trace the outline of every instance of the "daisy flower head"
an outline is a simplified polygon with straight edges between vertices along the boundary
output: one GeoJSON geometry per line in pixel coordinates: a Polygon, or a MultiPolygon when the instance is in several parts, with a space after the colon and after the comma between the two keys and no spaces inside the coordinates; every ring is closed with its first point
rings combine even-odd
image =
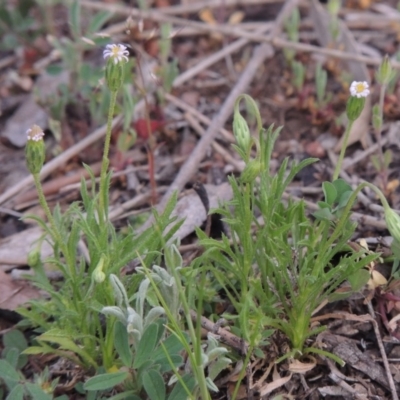
{"type": "Polygon", "coordinates": [[[122,62],[123,61],[128,62],[128,58],[129,54],[127,47],[121,44],[108,44],[103,52],[103,58],[107,60],[108,59],[113,60],[113,61],[115,65],[122,62]]]}
{"type": "Polygon", "coordinates": [[[33,175],[39,174],[44,164],[45,158],[45,145],[43,140],[44,134],[43,130],[37,125],[33,125],[31,128],[26,131],[27,136],[27,140],[25,150],[26,161],[29,172],[33,175]]]}
{"type": "Polygon", "coordinates": [[[43,139],[44,135],[44,133],[42,129],[38,126],[36,125],[34,125],[26,131],[28,141],[32,141],[37,142],[43,139]]]}
{"type": "Polygon", "coordinates": [[[353,81],[350,87],[350,92],[351,96],[359,98],[363,98],[367,97],[370,93],[369,86],[367,82],[365,81],[361,82],[353,81]]]}

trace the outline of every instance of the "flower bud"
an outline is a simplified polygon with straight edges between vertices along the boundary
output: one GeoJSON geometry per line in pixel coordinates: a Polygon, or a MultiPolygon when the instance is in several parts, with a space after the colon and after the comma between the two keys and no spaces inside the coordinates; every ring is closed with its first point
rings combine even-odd
{"type": "Polygon", "coordinates": [[[392,69],[390,61],[388,55],[386,55],[382,61],[376,76],[379,83],[383,85],[387,85],[392,77],[392,69]]]}
{"type": "Polygon", "coordinates": [[[105,280],[106,276],[104,272],[103,273],[103,268],[105,263],[105,259],[104,255],[102,255],[95,269],[92,274],[92,279],[97,283],[101,283],[105,280]]]}
{"type": "Polygon", "coordinates": [[[36,247],[29,251],[27,258],[27,262],[30,267],[34,269],[35,268],[39,265],[40,265],[40,251],[38,247],[36,247]]]}
{"type": "Polygon", "coordinates": [[[254,181],[259,174],[261,170],[261,162],[257,159],[253,159],[255,160],[250,160],[247,164],[240,177],[240,181],[244,183],[250,183],[254,181]]]}
{"type": "Polygon", "coordinates": [[[45,159],[45,145],[43,139],[44,133],[40,127],[34,124],[30,129],[27,130],[27,141],[25,149],[26,161],[29,172],[34,175],[39,174],[43,166],[45,159]]]}
{"type": "Polygon", "coordinates": [[[251,136],[250,131],[248,125],[246,121],[240,113],[239,111],[235,111],[234,115],[233,124],[233,132],[237,142],[240,148],[246,153],[248,152],[248,149],[251,142],[251,136]]]}
{"type": "Polygon", "coordinates": [[[400,217],[393,209],[388,206],[384,208],[384,213],[387,226],[388,229],[393,239],[400,243],[400,217]]]}

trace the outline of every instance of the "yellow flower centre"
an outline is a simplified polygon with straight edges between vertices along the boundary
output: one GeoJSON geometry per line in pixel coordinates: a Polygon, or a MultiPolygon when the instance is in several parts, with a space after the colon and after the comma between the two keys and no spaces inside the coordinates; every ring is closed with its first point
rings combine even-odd
{"type": "Polygon", "coordinates": [[[118,46],[114,46],[112,49],[113,57],[118,56],[120,51],[119,52],[119,48],[118,46]]]}
{"type": "Polygon", "coordinates": [[[356,86],[355,88],[357,92],[357,93],[361,93],[365,90],[365,86],[363,82],[359,82],[356,86]]]}

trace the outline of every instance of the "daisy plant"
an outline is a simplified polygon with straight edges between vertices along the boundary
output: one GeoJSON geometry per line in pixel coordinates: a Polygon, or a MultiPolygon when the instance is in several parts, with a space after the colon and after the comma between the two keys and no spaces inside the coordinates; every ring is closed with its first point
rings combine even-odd
{"type": "Polygon", "coordinates": [[[350,87],[350,96],[347,102],[346,109],[346,114],[348,119],[348,123],[345,131],[341,150],[338,161],[333,174],[332,181],[335,181],[339,176],[343,161],[349,138],[351,130],[355,120],[360,116],[365,104],[365,99],[370,93],[369,86],[366,81],[361,82],[353,81],[350,87]]]}
{"type": "MultiPolygon", "coordinates": [[[[358,276],[360,270],[379,256],[375,254],[366,254],[364,250],[354,251],[347,244],[355,230],[355,224],[348,223],[352,201],[347,202],[344,210],[332,220],[328,218],[309,218],[303,201],[284,200],[284,191],[301,170],[319,160],[310,158],[297,163],[285,159],[276,173],[269,171],[274,145],[281,131],[272,126],[267,129],[262,128],[260,114],[253,100],[244,94],[237,101],[245,99],[256,116],[258,134],[254,138],[236,106],[233,129],[238,145],[234,147],[247,165],[239,177],[230,176],[229,180],[233,191],[233,200],[212,211],[221,215],[230,230],[219,240],[211,239],[199,231],[201,243],[204,247],[204,253],[195,263],[196,270],[203,268],[215,283],[219,296],[228,298],[235,310],[224,313],[223,317],[233,322],[232,331],[239,335],[249,344],[247,357],[269,338],[272,327],[284,333],[290,344],[290,350],[277,360],[300,358],[307,353],[323,354],[341,363],[335,355],[326,353],[313,343],[313,337],[325,327],[311,327],[311,318],[315,310],[334,296],[336,290],[347,278],[353,282],[353,289],[357,290],[363,277],[358,276]]],[[[356,118],[352,107],[349,112],[351,117],[356,118]]],[[[357,194],[353,194],[350,200],[354,200],[357,194]]]]}
{"type": "MultiPolygon", "coordinates": [[[[99,186],[97,190],[95,176],[89,167],[84,165],[91,177],[91,191],[83,178],[81,182],[81,201],[72,203],[63,214],[58,206],[51,211],[44,195],[40,180],[40,173],[45,160],[45,144],[43,140],[44,134],[41,128],[35,125],[27,132],[26,159],[28,168],[33,176],[39,197],[39,201],[45,212],[47,222],[34,215],[28,216],[40,224],[44,232],[43,237],[28,259],[35,273],[33,280],[37,286],[49,293],[50,300],[36,300],[31,302],[30,308],[22,308],[18,311],[25,317],[23,324],[36,326],[41,333],[37,338],[37,345],[26,350],[28,354],[51,353],[63,355],[86,367],[114,370],[121,366],[115,344],[115,334],[116,318],[111,316],[104,321],[100,313],[103,308],[115,305],[115,294],[109,279],[110,274],[118,274],[121,268],[139,256],[147,266],[158,260],[163,246],[175,231],[174,226],[167,234],[163,233],[172,221],[169,216],[176,201],[176,196],[172,197],[163,215],[155,215],[155,227],[147,230],[138,235],[131,229],[128,233],[118,234],[108,218],[109,188],[111,176],[109,169],[109,151],[116,98],[123,85],[123,78],[129,55],[126,46],[119,44],[107,45],[103,55],[106,61],[105,72],[105,81],[111,93],[99,186]],[[64,277],[63,284],[58,287],[49,280],[46,271],[48,264],[58,269],[64,277]],[[45,238],[53,246],[53,256],[46,260],[41,260],[38,249],[45,238]],[[88,249],[85,257],[79,250],[83,244],[88,249]]],[[[134,277],[129,284],[128,296],[132,296],[138,287],[142,278],[134,277]]]]}

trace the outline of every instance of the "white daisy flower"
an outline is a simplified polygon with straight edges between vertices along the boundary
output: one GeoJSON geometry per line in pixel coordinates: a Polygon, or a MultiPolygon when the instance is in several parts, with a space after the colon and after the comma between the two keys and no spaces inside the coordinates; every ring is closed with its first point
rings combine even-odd
{"type": "Polygon", "coordinates": [[[369,86],[367,82],[366,81],[362,82],[353,81],[350,87],[350,92],[353,97],[361,98],[363,97],[367,97],[370,93],[369,86]]]}
{"type": "Polygon", "coordinates": [[[43,139],[44,135],[44,133],[41,128],[36,125],[33,125],[32,128],[31,128],[26,131],[28,141],[29,140],[31,140],[37,142],[43,139]]]}
{"type": "Polygon", "coordinates": [[[109,58],[113,60],[115,65],[119,63],[123,60],[127,62],[128,62],[128,58],[129,54],[127,47],[121,44],[109,44],[103,52],[103,56],[105,60],[109,58]]]}

